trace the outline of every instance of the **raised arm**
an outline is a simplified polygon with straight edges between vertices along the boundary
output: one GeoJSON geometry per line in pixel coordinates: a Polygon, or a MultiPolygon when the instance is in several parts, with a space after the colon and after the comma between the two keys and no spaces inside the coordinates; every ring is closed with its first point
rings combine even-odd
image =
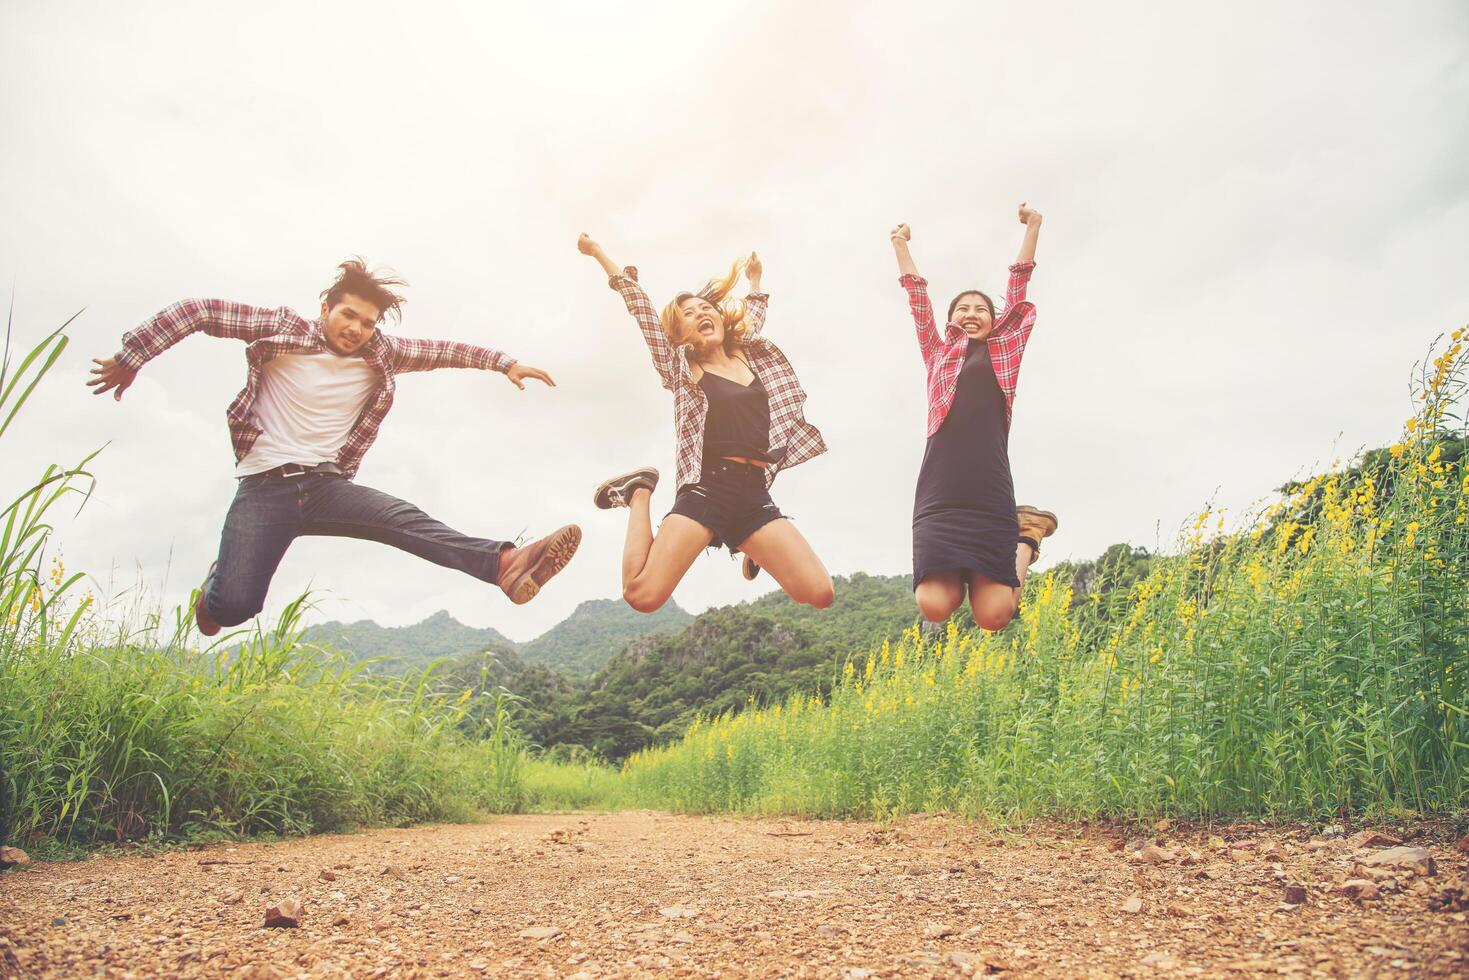
{"type": "Polygon", "coordinates": [[[96,364],[87,383],[97,395],[113,390],[115,400],[119,400],[143,365],[192,333],[201,331],[213,336],[251,342],[287,329],[283,321],[291,314],[284,309],[265,309],[217,299],[187,299],[171,305],[123,337],[121,350],[112,357],[92,360],[96,364]]]}
{"type": "Polygon", "coordinates": [[[934,319],[932,306],[927,291],[927,282],[918,272],[909,250],[911,230],[907,224],[900,224],[891,231],[890,238],[895,251],[900,272],[900,283],[908,293],[910,308],[923,360],[927,366],[941,346],[941,341],[934,319]]]}
{"type": "Polygon", "coordinates": [[[1023,202],[1018,207],[1019,220],[1027,228],[1015,264],[1011,266],[1006,295],[1006,306],[1007,310],[1024,301],[1026,297],[1026,290],[1034,263],[1036,249],[1042,218],[1041,214],[1023,202]]]}
{"type": "Polygon", "coordinates": [[[752,251],[744,266],[750,290],[745,298],[746,305],[745,330],[746,337],[758,336],[763,329],[768,308],[769,295],[761,290],[761,280],[763,272],[763,265],[756,252],[752,251]]]}
{"type": "Polygon", "coordinates": [[[678,380],[675,368],[675,352],[649,299],[637,280],[637,273],[634,267],[621,268],[613,263],[598,243],[584,233],[578,238],[578,250],[583,254],[595,258],[609,278],[609,286],[618,292],[639,327],[652,358],[653,364],[665,388],[674,390],[678,380]]]}

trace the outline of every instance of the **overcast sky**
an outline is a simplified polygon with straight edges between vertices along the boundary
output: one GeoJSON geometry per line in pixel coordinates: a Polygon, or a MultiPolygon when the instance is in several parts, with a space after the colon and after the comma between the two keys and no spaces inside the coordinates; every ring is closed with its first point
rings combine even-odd
{"type": "MultiPolygon", "coordinates": [[[[1169,546],[1180,523],[1210,499],[1239,508],[1299,472],[1392,439],[1409,412],[1409,368],[1434,336],[1469,320],[1469,8],[1463,3],[1001,4],[995,3],[65,4],[7,0],[0,8],[0,273],[14,285],[15,326],[30,341],[82,308],[67,354],[2,451],[6,498],[48,461],[67,462],[102,444],[96,497],[58,532],[68,567],[91,572],[105,594],[141,581],[152,595],[179,602],[212,561],[235,483],[223,410],[244,381],[243,346],[198,335],[149,364],[120,404],[86,393],[88,358],[113,354],[121,334],[179,297],[215,296],[313,314],[338,261],[359,252],[411,281],[401,333],[487,344],[555,374],[559,388],[517,391],[501,376],[466,371],[409,376],[358,477],[470,533],[509,538],[579,521],[587,535],[576,561],[528,607],[512,607],[495,589],[375,544],[331,539],[299,540],[275,577],[267,614],[310,584],[323,591],[320,617],[412,623],[439,609],[523,641],[591,598],[616,596],[625,514],[595,511],[591,491],[605,475],[652,463],[670,477],[654,498],[655,516],[672,506],[672,407],[618,298],[574,240],[588,230],[618,262],[636,264],[658,305],[758,248],[772,298],[767,331],[796,365],[831,453],[781,474],[773,494],[834,572],[910,573],[911,496],[924,442],[924,377],[886,232],[900,220],[914,227],[913,253],[940,304],[965,286],[1000,291],[1022,234],[1014,208],[1024,198],[1045,214],[1031,294],[1040,315],[1022,371],[1010,446],[1017,498],[1060,515],[1042,563],[1091,557],[1116,541],[1169,546]]],[[[759,595],[725,553],[701,558],[674,597],[691,611],[759,595]]]]}

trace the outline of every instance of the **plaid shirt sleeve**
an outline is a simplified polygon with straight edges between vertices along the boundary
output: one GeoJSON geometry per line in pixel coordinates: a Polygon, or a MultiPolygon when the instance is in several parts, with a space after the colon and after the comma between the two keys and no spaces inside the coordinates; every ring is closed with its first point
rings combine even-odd
{"type": "Polygon", "coordinates": [[[1010,274],[1006,292],[1006,309],[996,322],[993,335],[999,336],[1019,333],[1022,349],[1035,322],[1036,316],[1035,306],[1026,299],[1028,283],[1036,263],[1032,260],[1013,264],[1009,270],[1010,274]]]}
{"type": "Polygon", "coordinates": [[[422,339],[383,335],[390,351],[394,370],[400,372],[427,371],[445,368],[459,368],[489,370],[504,373],[516,364],[516,360],[497,350],[453,341],[422,339]]]}
{"type": "Polygon", "coordinates": [[[281,332],[289,326],[283,322],[283,310],[260,308],[218,299],[187,299],[171,305],[134,330],[124,334],[121,349],[115,357],[116,361],[134,372],[146,363],[194,332],[202,331],[211,336],[242,340],[248,343],[281,332]]]}
{"type": "Polygon", "coordinates": [[[647,295],[638,282],[636,268],[628,265],[622,273],[609,278],[609,286],[618,292],[640,328],[651,355],[654,366],[665,388],[676,391],[677,379],[674,349],[647,295]]]}
{"type": "Polygon", "coordinates": [[[898,280],[907,292],[918,341],[925,366],[929,366],[932,360],[942,347],[941,339],[935,323],[933,309],[927,291],[927,280],[920,276],[909,274],[905,274],[898,280]]]}
{"type": "Polygon", "coordinates": [[[769,294],[762,292],[752,292],[745,297],[746,311],[745,322],[745,334],[746,338],[759,336],[763,330],[768,308],[769,294]]]}

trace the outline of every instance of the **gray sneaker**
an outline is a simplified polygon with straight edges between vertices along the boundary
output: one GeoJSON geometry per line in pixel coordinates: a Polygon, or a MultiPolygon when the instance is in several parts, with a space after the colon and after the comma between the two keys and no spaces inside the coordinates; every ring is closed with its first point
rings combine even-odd
{"type": "Polygon", "coordinates": [[[659,478],[658,470],[651,467],[644,467],[612,478],[599,485],[594,495],[594,505],[600,509],[610,509],[628,506],[635,490],[646,487],[650,492],[655,489],[659,478]]]}

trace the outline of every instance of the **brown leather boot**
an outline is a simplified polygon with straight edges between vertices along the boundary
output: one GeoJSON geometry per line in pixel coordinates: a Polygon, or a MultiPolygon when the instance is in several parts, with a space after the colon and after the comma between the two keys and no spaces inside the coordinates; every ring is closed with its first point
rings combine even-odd
{"type": "Polygon", "coordinates": [[[549,535],[522,547],[512,547],[501,552],[498,585],[514,604],[524,604],[534,597],[545,583],[567,565],[581,543],[582,531],[578,525],[567,525],[549,535]]]}
{"type": "Polygon", "coordinates": [[[1016,510],[1020,538],[1033,545],[1033,553],[1029,563],[1032,564],[1039,557],[1041,540],[1053,534],[1058,529],[1058,519],[1052,512],[1040,510],[1030,505],[1021,505],[1016,510]]]}
{"type": "Polygon", "coordinates": [[[208,613],[205,598],[209,584],[212,579],[217,568],[217,561],[211,567],[203,583],[199,588],[194,609],[197,627],[200,633],[208,638],[220,633],[221,626],[212,619],[208,613]]]}

